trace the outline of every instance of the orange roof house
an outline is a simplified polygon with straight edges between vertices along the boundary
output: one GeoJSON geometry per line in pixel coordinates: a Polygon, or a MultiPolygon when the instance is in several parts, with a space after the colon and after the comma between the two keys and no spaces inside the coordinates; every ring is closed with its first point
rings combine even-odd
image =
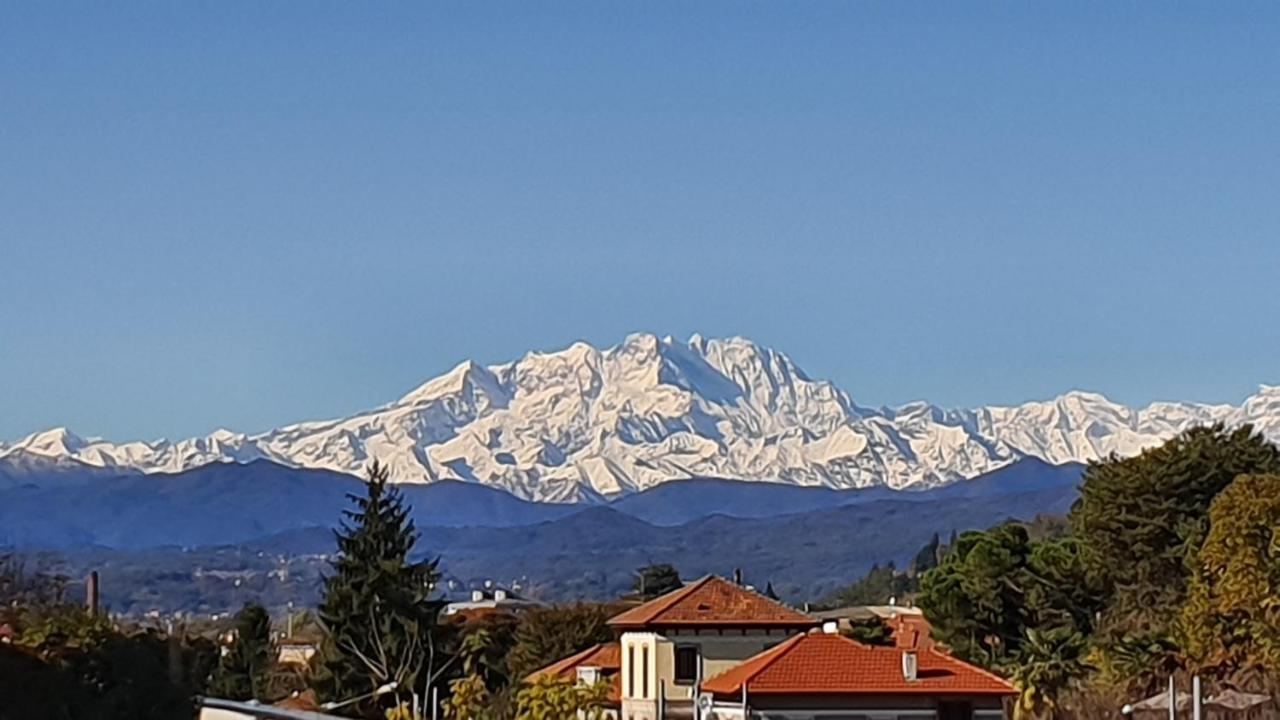
{"type": "Polygon", "coordinates": [[[954,696],[1006,696],[1015,692],[1009,683],[995,675],[937,651],[927,650],[916,653],[898,648],[868,646],[840,635],[815,632],[794,637],[703,683],[702,688],[707,693],[736,697],[745,689],[749,696],[790,694],[821,695],[846,694],[857,695],[924,694],[954,696]],[[911,669],[909,656],[915,654],[915,667],[911,669]]]}
{"type": "Polygon", "coordinates": [[[806,628],[815,626],[818,621],[769,598],[716,576],[707,576],[701,579],[614,617],[609,622],[610,627],[620,630],[647,628],[750,627],[779,627],[806,628]]]}
{"type": "MultiPolygon", "coordinates": [[[[1004,698],[1015,693],[1005,680],[936,650],[928,639],[927,623],[903,622],[896,628],[894,647],[870,647],[838,634],[815,629],[820,620],[723,578],[708,576],[613,617],[608,623],[618,635],[618,642],[591,648],[534,673],[533,678],[550,672],[569,680],[584,681],[580,668],[600,668],[586,676],[611,678],[617,699],[615,717],[632,720],[699,717],[703,720],[811,720],[816,717],[909,717],[913,720],[996,720],[1003,717],[1004,698]]],[[[830,622],[824,628],[836,629],[837,623],[830,622]]]]}
{"type": "Polygon", "coordinates": [[[599,677],[592,679],[609,683],[610,689],[608,699],[612,707],[617,708],[621,700],[620,674],[621,664],[620,644],[614,642],[594,645],[590,648],[531,673],[526,679],[527,683],[549,675],[557,677],[567,682],[588,681],[592,674],[589,669],[594,668],[599,677]]]}
{"type": "Polygon", "coordinates": [[[712,696],[712,715],[742,718],[742,711],[765,713],[768,717],[817,709],[856,716],[912,716],[938,720],[1004,718],[1003,699],[1017,693],[1009,683],[995,675],[937,651],[867,646],[835,633],[811,632],[788,640],[701,684],[702,693],[712,696]]]}

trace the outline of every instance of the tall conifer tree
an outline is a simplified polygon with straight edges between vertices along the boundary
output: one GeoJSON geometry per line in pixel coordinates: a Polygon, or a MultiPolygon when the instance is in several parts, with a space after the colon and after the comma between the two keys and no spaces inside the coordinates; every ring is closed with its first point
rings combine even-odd
{"type": "Polygon", "coordinates": [[[221,658],[214,672],[210,686],[210,694],[218,697],[236,700],[265,699],[267,676],[272,664],[269,614],[261,604],[248,603],[237,613],[234,642],[221,658]]]}
{"type": "Polygon", "coordinates": [[[417,693],[428,698],[429,689],[452,664],[447,630],[438,620],[444,601],[435,598],[435,586],[439,578],[437,561],[411,559],[418,536],[400,492],[389,482],[389,470],[376,462],[369,468],[365,496],[348,495],[355,508],[344,512],[346,519],[335,533],[339,551],[332,563],[334,573],[326,578],[318,616],[328,633],[325,666],[331,700],[340,701],[371,694],[391,682],[397,685],[393,693],[355,705],[358,711],[372,717],[381,716],[378,707],[393,697],[397,706],[417,693]]]}

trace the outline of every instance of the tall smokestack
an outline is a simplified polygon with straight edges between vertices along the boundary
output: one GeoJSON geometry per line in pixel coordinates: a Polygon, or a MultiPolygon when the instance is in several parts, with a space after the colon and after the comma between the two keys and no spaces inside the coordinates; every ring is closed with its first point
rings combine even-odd
{"type": "Polygon", "coordinates": [[[91,572],[86,580],[86,610],[92,616],[98,615],[100,602],[99,575],[96,570],[91,572]]]}

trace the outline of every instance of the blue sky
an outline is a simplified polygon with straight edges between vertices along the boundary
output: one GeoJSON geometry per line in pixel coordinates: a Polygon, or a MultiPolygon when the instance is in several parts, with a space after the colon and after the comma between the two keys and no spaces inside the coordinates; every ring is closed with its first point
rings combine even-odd
{"type": "Polygon", "coordinates": [[[790,353],[811,375],[832,378],[865,405],[925,398],[948,406],[1017,402],[1084,387],[1136,404],[1159,398],[1238,402],[1259,383],[1280,381],[1280,7],[1270,3],[1067,3],[591,2],[575,3],[6,3],[0,30],[0,439],[55,425],[119,439],[189,436],[224,426],[250,431],[379,405],[467,357],[491,363],[581,340],[612,345],[630,331],[747,336],[790,353]]]}

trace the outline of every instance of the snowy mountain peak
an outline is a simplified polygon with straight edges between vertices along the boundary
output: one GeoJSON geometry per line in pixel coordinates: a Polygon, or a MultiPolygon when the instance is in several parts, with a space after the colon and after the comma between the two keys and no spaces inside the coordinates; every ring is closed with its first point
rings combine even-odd
{"type": "Polygon", "coordinates": [[[58,427],[34,433],[18,441],[9,447],[15,450],[23,450],[35,454],[49,456],[74,455],[88,446],[89,442],[64,427],[58,427]]]}
{"type": "Polygon", "coordinates": [[[552,501],[590,501],[688,477],[725,477],[842,488],[882,485],[897,488],[929,487],[973,477],[1029,456],[1057,464],[1135,453],[1194,425],[1214,422],[1251,423],[1272,439],[1280,439],[1280,386],[1265,386],[1239,406],[1164,402],[1135,410],[1096,393],[1074,390],[1055,398],[1018,405],[949,410],[921,401],[894,408],[863,408],[830,382],[812,379],[788,355],[741,337],[717,339],[694,334],[687,341],[638,332],[603,350],[581,341],[556,351],[529,352],[514,362],[486,367],[469,360],[411,390],[397,401],[349,418],[296,424],[253,436],[222,429],[199,439],[118,444],[79,437],[60,427],[0,447],[0,457],[19,453],[143,471],[175,471],[219,461],[250,462],[257,459],[358,473],[375,458],[389,465],[396,481],[411,482],[457,479],[502,488],[524,498],[552,501]]]}

